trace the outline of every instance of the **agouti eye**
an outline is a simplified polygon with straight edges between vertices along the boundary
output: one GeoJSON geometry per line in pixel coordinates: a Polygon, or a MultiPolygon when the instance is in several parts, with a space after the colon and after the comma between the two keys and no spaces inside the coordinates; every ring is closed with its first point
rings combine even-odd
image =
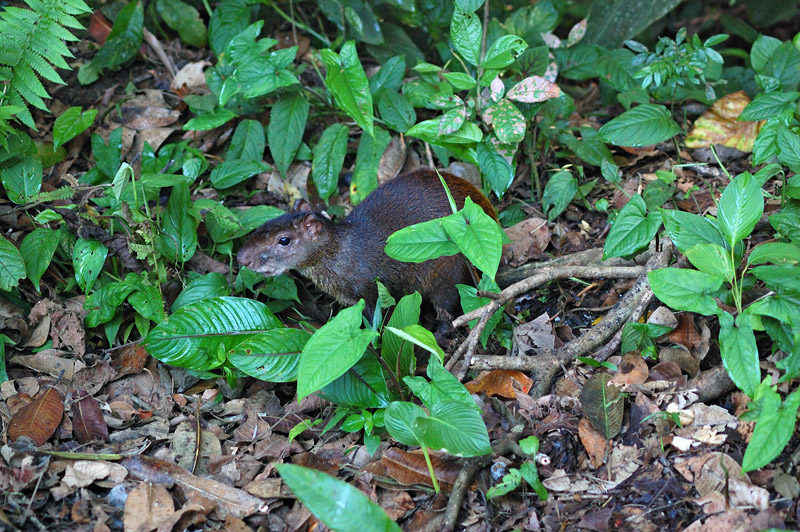
{"type": "Polygon", "coordinates": [[[278,242],[281,246],[288,246],[291,242],[291,238],[284,236],[279,239],[278,242]]]}

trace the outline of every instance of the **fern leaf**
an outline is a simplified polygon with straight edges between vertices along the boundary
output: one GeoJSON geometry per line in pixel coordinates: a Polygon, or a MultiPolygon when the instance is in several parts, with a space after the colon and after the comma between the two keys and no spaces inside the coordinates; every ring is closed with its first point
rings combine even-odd
{"type": "Polygon", "coordinates": [[[36,53],[28,54],[29,65],[34,70],[42,77],[53,83],[64,84],[65,83],[53,67],[42,57],[36,53]]]}

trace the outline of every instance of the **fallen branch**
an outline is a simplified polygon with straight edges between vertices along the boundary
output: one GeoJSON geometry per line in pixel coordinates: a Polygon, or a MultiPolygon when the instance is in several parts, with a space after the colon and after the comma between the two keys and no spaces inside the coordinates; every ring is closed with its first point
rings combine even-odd
{"type": "MultiPolygon", "coordinates": [[[[572,361],[575,357],[585,355],[604,343],[616,333],[636,312],[643,313],[653,296],[647,277],[647,272],[668,266],[674,248],[670,242],[664,240],[661,251],[655,253],[648,261],[644,268],[639,268],[639,277],[636,283],[604,318],[600,323],[584,334],[556,350],[540,350],[535,356],[481,356],[472,361],[472,353],[483,328],[487,320],[499,306],[495,307],[498,301],[494,301],[477,311],[458,318],[454,323],[461,325],[476,317],[481,317],[479,322],[459,349],[467,351],[464,362],[479,370],[498,369],[513,369],[530,372],[535,383],[530,392],[531,397],[539,397],[547,392],[561,367],[572,361]],[[482,326],[479,332],[477,326],[482,326]]],[[[607,277],[617,278],[623,271],[619,268],[608,268],[607,277]]],[[[520,282],[503,291],[515,292],[520,282]]],[[[563,268],[570,272],[570,276],[582,276],[570,268],[563,268]]],[[[463,365],[459,372],[459,378],[466,369],[463,365]]],[[[544,275],[542,270],[535,278],[544,275]]],[[[531,279],[524,282],[531,285],[531,279]]]]}
{"type": "Polygon", "coordinates": [[[530,291],[550,281],[574,277],[583,278],[611,278],[624,279],[640,277],[643,273],[644,269],[638,266],[620,266],[614,267],[592,266],[559,266],[555,267],[542,268],[532,276],[522,281],[515,283],[503,290],[488,304],[456,319],[453,323],[454,327],[464,326],[474,319],[479,319],[467,337],[447,363],[447,369],[453,370],[460,358],[464,355],[463,363],[456,376],[460,379],[464,376],[473,356],[478,341],[491,316],[508,302],[520,295],[530,291]]]}

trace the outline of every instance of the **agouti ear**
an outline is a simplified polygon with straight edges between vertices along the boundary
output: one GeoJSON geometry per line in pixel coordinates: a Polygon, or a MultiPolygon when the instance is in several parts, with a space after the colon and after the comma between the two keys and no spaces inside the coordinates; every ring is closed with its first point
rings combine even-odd
{"type": "Polygon", "coordinates": [[[292,212],[312,212],[313,208],[311,204],[303,198],[296,200],[293,206],[292,212]]]}
{"type": "Polygon", "coordinates": [[[313,239],[322,231],[322,222],[318,218],[315,213],[309,212],[303,217],[302,222],[302,227],[309,237],[313,239]]]}

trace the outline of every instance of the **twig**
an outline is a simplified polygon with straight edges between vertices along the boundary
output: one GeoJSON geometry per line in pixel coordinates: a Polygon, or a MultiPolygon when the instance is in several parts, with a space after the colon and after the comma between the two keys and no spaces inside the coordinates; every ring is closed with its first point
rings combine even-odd
{"type": "Polygon", "coordinates": [[[535,356],[502,357],[498,356],[477,356],[471,366],[480,370],[501,368],[528,371],[533,374],[535,384],[529,393],[534,398],[543,395],[549,388],[561,366],[570,362],[576,357],[588,353],[605,342],[629,320],[635,309],[639,308],[648,297],[652,297],[647,276],[647,272],[668,266],[673,250],[672,243],[664,241],[662,250],[654,254],[645,266],[636,283],[604,318],[600,323],[587,332],[556,350],[542,350],[535,356]]]}
{"type": "Polygon", "coordinates": [[[491,316],[509,301],[515,297],[553,280],[572,277],[589,278],[635,278],[641,276],[643,267],[564,266],[541,269],[529,278],[511,285],[498,294],[498,297],[486,305],[462,316],[453,321],[454,327],[462,327],[477,318],[479,320],[465,340],[447,363],[447,369],[452,371],[463,354],[464,361],[457,374],[458,379],[463,378],[470,363],[479,339],[491,316]]]}

